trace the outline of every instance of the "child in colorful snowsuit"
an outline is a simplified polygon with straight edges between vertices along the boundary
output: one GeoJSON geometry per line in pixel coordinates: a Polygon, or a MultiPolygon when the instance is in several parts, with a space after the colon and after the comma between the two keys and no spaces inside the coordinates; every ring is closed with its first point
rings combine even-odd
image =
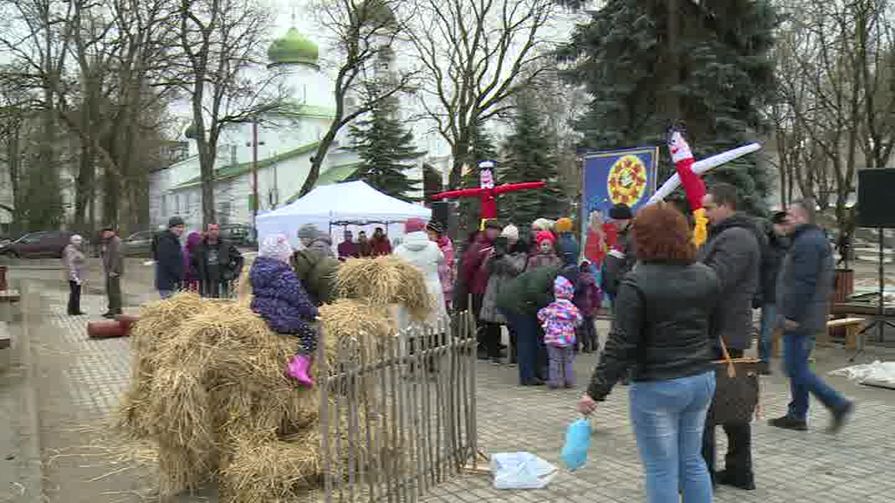
{"type": "Polygon", "coordinates": [[[563,386],[569,388],[574,386],[574,371],[573,367],[574,349],[576,342],[576,327],[582,323],[582,317],[577,307],[573,304],[574,288],[571,282],[563,276],[557,276],[554,282],[554,302],[538,311],[538,318],[544,328],[545,334],[544,340],[547,348],[549,364],[548,385],[553,389],[563,386]]]}
{"type": "Polygon", "coordinates": [[[252,310],[264,319],[272,331],[282,334],[295,336],[300,339],[298,351],[288,364],[286,371],[288,375],[294,378],[303,386],[310,387],[314,384],[311,375],[311,364],[317,341],[317,332],[309,323],[318,316],[318,310],[290,266],[290,261],[293,251],[285,235],[279,234],[265,238],[260,248],[259,254],[252,265],[249,276],[253,291],[252,310]]]}

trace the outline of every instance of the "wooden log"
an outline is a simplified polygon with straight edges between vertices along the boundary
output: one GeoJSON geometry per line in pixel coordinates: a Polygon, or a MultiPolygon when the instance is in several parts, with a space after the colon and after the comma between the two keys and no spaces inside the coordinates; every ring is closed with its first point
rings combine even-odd
{"type": "Polygon", "coordinates": [[[129,335],[121,323],[115,320],[104,320],[100,321],[92,321],[87,323],[87,333],[90,338],[110,338],[123,337],[129,335]]]}

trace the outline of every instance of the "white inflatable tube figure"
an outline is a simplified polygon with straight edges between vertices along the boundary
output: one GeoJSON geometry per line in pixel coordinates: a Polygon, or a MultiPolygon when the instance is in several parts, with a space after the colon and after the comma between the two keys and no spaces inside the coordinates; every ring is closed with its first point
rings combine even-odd
{"type": "MultiPolygon", "coordinates": [[[[757,143],[751,143],[695,162],[692,166],[693,172],[700,176],[714,168],[756,151],[762,147],[757,143]]],[[[656,191],[646,204],[652,204],[662,200],[673,192],[680,184],[680,177],[676,172],[656,191]]]]}

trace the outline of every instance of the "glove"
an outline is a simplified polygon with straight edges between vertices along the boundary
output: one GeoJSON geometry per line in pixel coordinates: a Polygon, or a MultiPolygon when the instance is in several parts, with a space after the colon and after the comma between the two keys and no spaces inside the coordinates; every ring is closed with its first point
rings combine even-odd
{"type": "Polygon", "coordinates": [[[310,388],[313,387],[314,383],[313,379],[309,375],[312,362],[310,355],[300,354],[295,354],[287,365],[287,375],[297,380],[302,386],[310,388]]]}

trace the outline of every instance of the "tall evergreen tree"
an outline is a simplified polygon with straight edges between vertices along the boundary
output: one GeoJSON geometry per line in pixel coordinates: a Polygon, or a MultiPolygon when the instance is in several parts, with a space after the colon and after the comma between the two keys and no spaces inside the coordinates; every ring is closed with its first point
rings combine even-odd
{"type": "MultiPolygon", "coordinates": [[[[571,42],[562,53],[575,63],[566,75],[574,82],[585,85],[592,97],[587,111],[575,125],[584,137],[584,148],[609,149],[649,144],[664,145],[664,133],[671,121],[683,120],[688,130],[688,138],[698,158],[754,140],[767,130],[760,112],[773,97],[773,67],[770,56],[777,19],[771,0],[705,0],[701,2],[653,0],[610,0],[591,16],[591,22],[578,26],[571,42]]],[[[765,166],[758,156],[750,156],[717,170],[713,176],[733,183],[739,187],[747,210],[762,211],[768,187],[765,166]]],[[[674,169],[667,153],[663,151],[660,181],[674,169]]]]}
{"type": "Polygon", "coordinates": [[[566,209],[566,202],[559,184],[555,144],[551,139],[554,135],[548,129],[535,105],[533,96],[523,95],[517,101],[517,107],[513,122],[513,131],[503,145],[503,162],[499,165],[497,176],[500,183],[514,183],[543,180],[548,184],[544,189],[513,192],[501,196],[500,206],[502,218],[519,226],[526,226],[539,217],[554,219],[563,215],[566,209]]]}
{"type": "Polygon", "coordinates": [[[376,189],[393,197],[408,201],[420,199],[408,195],[409,192],[417,190],[420,182],[407,177],[407,171],[415,166],[409,162],[425,154],[415,149],[412,132],[404,128],[396,113],[396,104],[392,101],[385,101],[373,108],[369,117],[350,127],[351,133],[357,141],[355,148],[363,162],[352,178],[364,181],[376,189]]]}

